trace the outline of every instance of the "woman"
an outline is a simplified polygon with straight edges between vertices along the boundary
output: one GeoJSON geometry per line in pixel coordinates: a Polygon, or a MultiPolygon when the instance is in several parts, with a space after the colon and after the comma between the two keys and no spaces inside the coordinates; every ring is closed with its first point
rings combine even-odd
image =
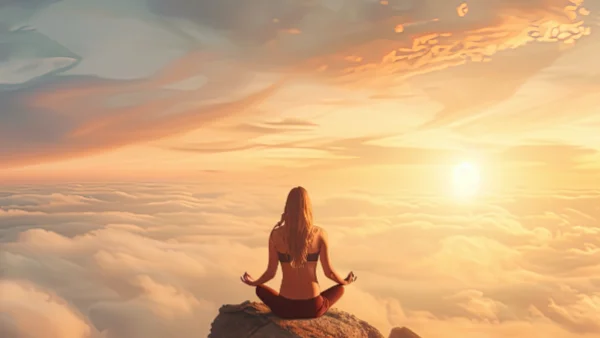
{"type": "Polygon", "coordinates": [[[268,267],[261,277],[255,280],[247,272],[240,278],[245,284],[256,287],[256,294],[271,310],[274,314],[282,318],[295,319],[320,317],[341,298],[344,292],[344,286],[353,283],[358,278],[351,272],[344,280],[337,274],[331,265],[329,257],[329,246],[327,234],[324,229],[313,225],[312,208],[307,191],[301,187],[296,187],[289,192],[284,211],[280,221],[276,224],[269,237],[269,252],[268,267]],[[322,292],[320,290],[316,275],[317,261],[320,258],[325,276],[338,284],[322,292]],[[279,293],[264,284],[274,278],[277,271],[279,262],[281,262],[283,277],[279,293]]]}

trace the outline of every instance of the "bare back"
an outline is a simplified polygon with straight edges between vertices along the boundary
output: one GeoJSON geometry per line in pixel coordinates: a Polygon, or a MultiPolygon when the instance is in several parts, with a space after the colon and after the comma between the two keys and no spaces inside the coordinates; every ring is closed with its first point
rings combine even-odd
{"type": "MultiPolygon", "coordinates": [[[[308,261],[301,267],[294,268],[287,262],[281,262],[282,270],[283,274],[282,281],[280,288],[280,295],[289,299],[308,299],[316,297],[320,294],[320,289],[316,275],[317,261],[308,261]]],[[[285,225],[273,230],[272,238],[276,249],[279,253],[284,254],[290,253],[284,237],[285,225]]],[[[313,228],[314,233],[312,241],[309,243],[308,252],[310,254],[320,253],[322,245],[322,229],[315,226],[313,228]]]]}

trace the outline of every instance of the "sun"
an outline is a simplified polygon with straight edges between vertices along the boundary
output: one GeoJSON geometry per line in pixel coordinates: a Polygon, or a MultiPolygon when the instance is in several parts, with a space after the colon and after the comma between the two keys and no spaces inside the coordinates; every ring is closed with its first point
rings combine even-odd
{"type": "Polygon", "coordinates": [[[452,183],[454,190],[454,192],[457,197],[464,198],[473,197],[478,193],[480,186],[481,177],[479,168],[475,164],[468,162],[463,162],[454,166],[452,174],[452,183]]]}

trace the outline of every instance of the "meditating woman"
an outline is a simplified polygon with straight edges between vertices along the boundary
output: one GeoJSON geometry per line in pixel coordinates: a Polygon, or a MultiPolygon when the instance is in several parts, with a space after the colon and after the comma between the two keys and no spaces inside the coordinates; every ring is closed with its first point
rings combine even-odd
{"type": "Polygon", "coordinates": [[[242,282],[251,286],[256,286],[256,294],[271,310],[274,314],[282,318],[295,319],[317,318],[321,316],[340,299],[344,292],[344,286],[353,283],[358,278],[352,272],[343,280],[332,267],[329,256],[329,247],[327,234],[325,230],[313,224],[312,209],[307,191],[301,187],[296,187],[289,192],[284,211],[279,221],[270,233],[268,245],[269,252],[268,267],[261,277],[255,280],[246,272],[241,278],[242,282]],[[325,276],[338,284],[321,293],[316,274],[317,262],[320,258],[325,276]],[[279,293],[264,284],[276,276],[279,261],[281,262],[283,277],[279,293]]]}

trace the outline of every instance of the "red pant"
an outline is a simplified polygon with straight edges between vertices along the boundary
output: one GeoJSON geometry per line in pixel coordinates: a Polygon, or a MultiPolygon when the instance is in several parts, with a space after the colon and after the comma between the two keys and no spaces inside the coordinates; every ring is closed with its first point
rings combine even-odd
{"type": "Polygon", "coordinates": [[[322,292],[319,296],[309,299],[303,299],[299,300],[286,298],[282,296],[276,291],[265,285],[260,285],[256,287],[256,294],[260,299],[264,303],[269,307],[274,314],[281,318],[292,319],[302,319],[317,318],[325,314],[342,296],[345,288],[341,285],[336,285],[322,292]]]}

